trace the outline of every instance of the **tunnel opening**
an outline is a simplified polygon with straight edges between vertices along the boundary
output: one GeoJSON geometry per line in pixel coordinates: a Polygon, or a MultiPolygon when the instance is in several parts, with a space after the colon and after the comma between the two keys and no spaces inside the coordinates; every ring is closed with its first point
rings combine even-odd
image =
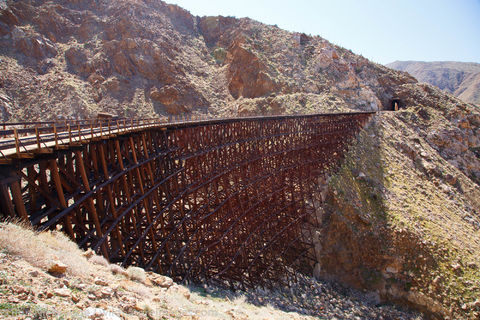
{"type": "Polygon", "coordinates": [[[388,110],[393,111],[397,111],[401,108],[400,107],[401,102],[399,98],[394,98],[391,100],[390,109],[388,110]]]}

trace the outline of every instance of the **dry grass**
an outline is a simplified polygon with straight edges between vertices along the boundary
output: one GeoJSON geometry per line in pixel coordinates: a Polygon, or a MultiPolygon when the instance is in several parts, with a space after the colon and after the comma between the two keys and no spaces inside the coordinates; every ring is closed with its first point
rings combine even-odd
{"type": "Polygon", "coordinates": [[[111,264],[110,266],[109,264],[110,271],[115,275],[123,275],[128,276],[128,275],[125,269],[120,266],[115,264],[111,264]]]}
{"type": "Polygon", "coordinates": [[[55,261],[59,261],[66,265],[68,274],[82,277],[90,275],[91,267],[86,258],[82,256],[82,251],[62,233],[54,231],[44,232],[39,233],[24,224],[18,224],[10,222],[0,222],[0,249],[5,250],[9,253],[20,257],[34,266],[47,270],[55,261]]]}
{"type": "Polygon", "coordinates": [[[145,270],[140,268],[131,266],[126,271],[130,279],[136,281],[143,283],[147,280],[145,270]]]}
{"type": "Polygon", "coordinates": [[[95,255],[95,254],[89,258],[89,262],[93,263],[94,264],[106,267],[110,264],[108,262],[103,256],[95,255]]]}

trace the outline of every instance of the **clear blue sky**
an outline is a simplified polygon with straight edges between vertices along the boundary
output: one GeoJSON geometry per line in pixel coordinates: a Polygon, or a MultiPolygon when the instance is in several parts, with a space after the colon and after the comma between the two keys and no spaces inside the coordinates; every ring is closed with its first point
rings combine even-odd
{"type": "Polygon", "coordinates": [[[296,0],[292,1],[282,0],[165,0],[169,3],[177,4],[197,16],[214,15],[248,17],[267,24],[275,24],[284,29],[315,35],[319,35],[333,43],[340,45],[379,63],[387,63],[398,60],[445,61],[480,62],[480,0],[316,0],[296,0]]]}

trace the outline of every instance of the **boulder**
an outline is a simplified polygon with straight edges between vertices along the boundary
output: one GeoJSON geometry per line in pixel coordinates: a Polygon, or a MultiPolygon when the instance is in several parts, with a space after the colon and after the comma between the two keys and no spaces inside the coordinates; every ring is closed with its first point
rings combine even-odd
{"type": "Polygon", "coordinates": [[[67,267],[66,265],[59,261],[53,261],[48,270],[49,273],[55,275],[62,275],[66,273],[67,267]]]}
{"type": "Polygon", "coordinates": [[[151,89],[150,94],[151,99],[159,102],[165,105],[171,105],[177,102],[179,98],[179,94],[178,90],[174,87],[170,86],[164,86],[166,87],[159,88],[155,88],[151,89]]]}
{"type": "Polygon", "coordinates": [[[168,277],[151,272],[148,272],[148,277],[153,284],[164,288],[168,288],[172,286],[174,283],[172,279],[168,277]]]}
{"type": "Polygon", "coordinates": [[[54,294],[61,297],[70,297],[71,295],[71,291],[67,288],[56,288],[58,289],[54,289],[54,294]]]}
{"type": "Polygon", "coordinates": [[[123,52],[121,51],[117,51],[113,56],[113,67],[116,72],[122,75],[127,77],[132,76],[136,73],[135,68],[128,56],[123,52]]]}
{"type": "Polygon", "coordinates": [[[121,320],[121,318],[115,314],[113,313],[100,308],[89,307],[85,309],[83,313],[87,320],[88,319],[94,319],[113,320],[121,320]]]}
{"type": "Polygon", "coordinates": [[[86,52],[82,48],[78,47],[72,47],[65,51],[65,57],[67,64],[71,70],[77,72],[81,73],[85,73],[87,60],[88,58],[86,52]]]}
{"type": "Polygon", "coordinates": [[[267,96],[274,92],[278,91],[280,87],[270,76],[266,70],[265,66],[254,53],[247,49],[240,43],[236,43],[229,48],[226,61],[229,65],[228,72],[229,83],[228,88],[232,96],[236,99],[241,97],[248,98],[253,98],[267,96]]]}
{"type": "Polygon", "coordinates": [[[0,11],[0,22],[10,27],[17,25],[20,23],[18,18],[16,14],[14,13],[9,9],[5,9],[0,11]]]}
{"type": "Polygon", "coordinates": [[[188,298],[189,300],[191,295],[189,290],[185,287],[178,285],[175,284],[168,288],[167,293],[170,294],[179,294],[183,296],[188,300],[188,298]]]}
{"type": "Polygon", "coordinates": [[[97,285],[102,286],[108,286],[108,282],[105,280],[101,278],[98,277],[94,279],[94,283],[97,285]]]}
{"type": "Polygon", "coordinates": [[[41,36],[37,35],[28,35],[25,31],[18,27],[15,27],[12,31],[12,39],[14,43],[16,50],[22,53],[26,56],[34,58],[40,60],[47,58],[55,57],[57,54],[57,50],[55,44],[49,40],[41,36]]]}

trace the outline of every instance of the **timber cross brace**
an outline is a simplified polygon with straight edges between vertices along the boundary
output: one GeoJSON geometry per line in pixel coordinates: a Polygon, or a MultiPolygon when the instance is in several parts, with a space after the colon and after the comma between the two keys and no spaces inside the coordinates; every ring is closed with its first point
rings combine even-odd
{"type": "Polygon", "coordinates": [[[347,113],[226,119],[120,127],[112,134],[97,136],[91,129],[91,135],[72,136],[69,123],[70,137],[60,141],[56,139],[66,132],[55,132],[55,144],[43,149],[38,140],[44,136],[37,134],[38,150],[32,147],[23,156],[18,144],[27,144],[29,137],[22,141],[14,129],[16,149],[0,167],[0,209],[4,216],[19,217],[41,230],[50,229],[62,230],[82,248],[92,248],[113,262],[144,267],[172,277],[176,280],[205,280],[214,279],[236,286],[266,285],[285,278],[291,270],[307,272],[311,270],[315,256],[307,225],[315,224],[316,216],[312,207],[312,197],[320,176],[340,161],[348,144],[373,113],[347,113]]]}

